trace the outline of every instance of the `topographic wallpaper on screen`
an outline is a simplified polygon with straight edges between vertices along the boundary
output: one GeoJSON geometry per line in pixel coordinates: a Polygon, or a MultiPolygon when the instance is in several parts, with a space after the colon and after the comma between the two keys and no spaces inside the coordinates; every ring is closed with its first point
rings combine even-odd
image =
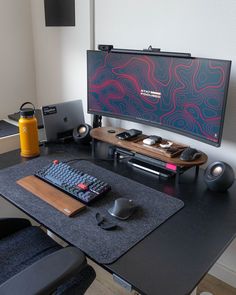
{"type": "Polygon", "coordinates": [[[183,58],[147,55],[116,53],[111,53],[95,51],[88,51],[88,106],[90,112],[137,121],[148,124],[156,124],[160,127],[170,129],[181,133],[188,134],[194,137],[214,143],[218,143],[220,139],[222,128],[225,104],[227,93],[230,68],[230,61],[196,58],[183,58]]]}

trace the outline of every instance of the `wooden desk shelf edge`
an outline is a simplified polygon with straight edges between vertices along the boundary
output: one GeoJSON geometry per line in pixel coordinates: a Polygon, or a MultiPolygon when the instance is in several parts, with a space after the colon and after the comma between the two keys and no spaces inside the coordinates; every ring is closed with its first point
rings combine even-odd
{"type": "Polygon", "coordinates": [[[207,162],[208,158],[206,154],[202,153],[201,157],[193,161],[189,162],[180,160],[178,156],[171,158],[156,152],[151,146],[145,146],[141,143],[143,138],[148,137],[142,134],[142,135],[138,137],[138,144],[137,141],[137,137],[133,140],[119,140],[115,135],[126,130],[121,128],[103,127],[98,127],[100,128],[95,128],[91,130],[91,138],[108,143],[113,145],[119,147],[129,150],[133,152],[142,154],[149,157],[160,160],[164,162],[172,164],[181,167],[190,167],[199,166],[207,162]],[[112,128],[115,132],[111,133],[109,132],[112,128]]]}

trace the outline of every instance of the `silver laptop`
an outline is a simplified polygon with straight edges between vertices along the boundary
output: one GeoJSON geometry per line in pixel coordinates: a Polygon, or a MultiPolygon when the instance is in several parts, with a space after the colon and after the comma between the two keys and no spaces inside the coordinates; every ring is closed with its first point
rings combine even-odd
{"type": "Polygon", "coordinates": [[[42,117],[45,130],[46,142],[53,142],[71,137],[72,137],[72,133],[74,128],[79,126],[80,124],[84,124],[84,115],[83,111],[82,100],[73,100],[45,106],[42,106],[42,117]]]}

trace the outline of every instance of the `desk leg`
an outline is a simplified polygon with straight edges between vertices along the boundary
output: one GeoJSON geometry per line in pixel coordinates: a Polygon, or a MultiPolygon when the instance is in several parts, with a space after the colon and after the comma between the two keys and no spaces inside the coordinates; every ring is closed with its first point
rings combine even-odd
{"type": "Polygon", "coordinates": [[[195,175],[197,179],[199,172],[199,166],[196,166],[195,171],[195,175]]]}
{"type": "Polygon", "coordinates": [[[175,179],[175,184],[178,184],[179,182],[180,174],[179,167],[177,167],[175,179]]]}
{"type": "Polygon", "coordinates": [[[115,151],[114,154],[114,164],[116,167],[119,160],[119,152],[115,151]]]}
{"type": "Polygon", "coordinates": [[[92,139],[92,158],[95,158],[95,149],[96,141],[93,137],[92,139]]]}

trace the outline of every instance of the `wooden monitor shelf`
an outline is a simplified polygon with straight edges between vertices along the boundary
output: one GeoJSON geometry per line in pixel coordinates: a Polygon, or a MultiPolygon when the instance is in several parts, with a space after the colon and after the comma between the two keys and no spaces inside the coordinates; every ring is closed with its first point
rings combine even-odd
{"type": "MultiPolygon", "coordinates": [[[[208,158],[206,154],[202,153],[201,157],[193,161],[189,162],[180,160],[179,156],[180,152],[175,155],[166,153],[166,151],[160,148],[159,144],[154,145],[150,146],[143,144],[142,140],[149,136],[143,134],[131,140],[121,140],[116,137],[116,133],[117,134],[126,130],[121,128],[103,127],[99,127],[101,128],[96,128],[92,129],[90,134],[93,139],[105,142],[114,145],[114,146],[123,148],[135,153],[137,153],[168,163],[181,167],[189,168],[195,166],[199,166],[207,162],[208,158]]],[[[175,143],[172,144],[179,147],[183,147],[183,149],[188,146],[175,143]]]]}

